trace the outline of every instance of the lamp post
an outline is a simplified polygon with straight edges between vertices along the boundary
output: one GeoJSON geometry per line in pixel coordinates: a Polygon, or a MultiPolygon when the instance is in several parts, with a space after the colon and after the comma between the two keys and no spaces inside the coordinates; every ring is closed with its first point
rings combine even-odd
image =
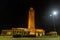
{"type": "Polygon", "coordinates": [[[53,14],[53,19],[54,31],[56,31],[55,20],[55,18],[53,14]]]}
{"type": "Polygon", "coordinates": [[[57,16],[57,11],[53,11],[53,13],[49,16],[52,17],[53,21],[53,24],[55,35],[57,35],[56,29],[55,20],[55,16],[57,16]]]}
{"type": "Polygon", "coordinates": [[[55,20],[55,16],[57,15],[57,11],[53,11],[51,15],[49,16],[52,17],[53,21],[54,31],[56,31],[55,20]]]}

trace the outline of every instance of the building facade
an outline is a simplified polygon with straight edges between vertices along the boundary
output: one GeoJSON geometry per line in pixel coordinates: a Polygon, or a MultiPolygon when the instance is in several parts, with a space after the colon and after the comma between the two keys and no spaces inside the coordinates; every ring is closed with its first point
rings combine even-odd
{"type": "Polygon", "coordinates": [[[30,35],[42,36],[45,35],[45,30],[41,29],[36,29],[35,26],[35,12],[33,8],[34,7],[30,7],[29,11],[28,22],[28,28],[13,28],[10,30],[2,30],[1,36],[2,35],[6,35],[4,34],[9,35],[13,35],[20,34],[18,35],[26,33],[30,35]]]}

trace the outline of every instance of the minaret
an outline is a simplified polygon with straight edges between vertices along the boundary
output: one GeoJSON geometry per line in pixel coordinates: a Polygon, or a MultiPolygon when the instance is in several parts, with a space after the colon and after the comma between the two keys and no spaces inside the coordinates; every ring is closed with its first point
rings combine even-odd
{"type": "Polygon", "coordinates": [[[28,29],[33,31],[30,32],[30,34],[35,34],[35,12],[33,8],[31,7],[30,6],[29,12],[28,23],[28,29]]]}

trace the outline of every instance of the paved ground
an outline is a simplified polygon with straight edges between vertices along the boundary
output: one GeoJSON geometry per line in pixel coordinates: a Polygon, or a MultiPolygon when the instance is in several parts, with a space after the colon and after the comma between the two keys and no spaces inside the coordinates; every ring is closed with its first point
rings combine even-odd
{"type": "Polygon", "coordinates": [[[12,40],[60,40],[59,38],[15,38],[12,40]]]}
{"type": "Polygon", "coordinates": [[[12,38],[12,36],[0,36],[0,40],[60,40],[60,38],[12,38]]]}

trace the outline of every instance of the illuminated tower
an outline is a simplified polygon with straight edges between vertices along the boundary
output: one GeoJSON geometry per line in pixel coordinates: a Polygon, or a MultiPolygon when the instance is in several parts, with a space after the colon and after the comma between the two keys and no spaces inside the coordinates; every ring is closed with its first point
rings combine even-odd
{"type": "Polygon", "coordinates": [[[35,12],[33,8],[31,7],[30,6],[29,12],[28,23],[28,28],[30,31],[31,29],[30,34],[35,34],[35,15],[34,17],[35,13],[35,12]]]}

